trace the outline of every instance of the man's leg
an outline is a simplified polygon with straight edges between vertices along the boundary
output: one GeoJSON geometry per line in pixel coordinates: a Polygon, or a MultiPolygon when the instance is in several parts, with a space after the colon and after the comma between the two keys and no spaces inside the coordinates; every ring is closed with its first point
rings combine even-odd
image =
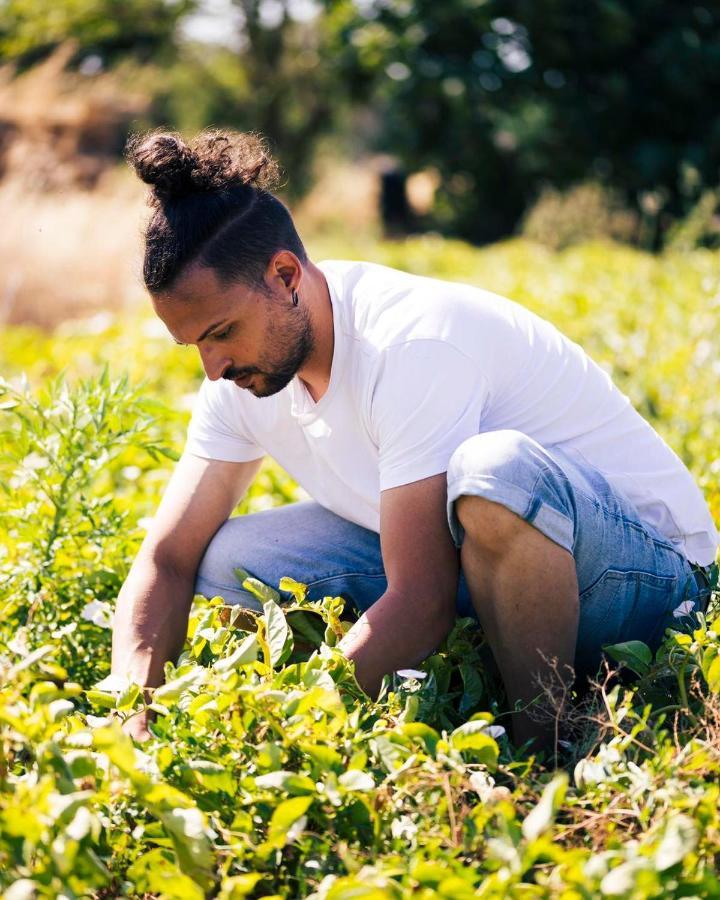
{"type": "MultiPolygon", "coordinates": [[[[503,505],[481,497],[461,496],[456,503],[456,513],[465,531],[461,554],[461,564],[479,620],[498,664],[511,706],[530,703],[538,694],[541,681],[556,691],[573,683],[578,621],[578,584],[573,556],[503,505]],[[556,684],[558,675],[564,680],[556,684]]],[[[517,744],[535,737],[542,746],[551,746],[554,738],[550,723],[534,720],[531,716],[518,711],[513,718],[513,732],[517,744]]]]}
{"type": "Polygon", "coordinates": [[[243,589],[234,569],[241,568],[262,582],[276,589],[282,577],[287,576],[307,585],[309,599],[342,595],[350,599],[360,611],[367,609],[383,594],[387,587],[378,534],[340,517],[313,502],[305,501],[228,519],[211,540],[198,569],[195,591],[206,596],[222,596],[226,602],[260,610],[262,606],[255,596],[243,589]]]}
{"type": "MultiPolygon", "coordinates": [[[[480,434],[463,443],[453,455],[448,470],[448,513],[450,529],[461,551],[462,569],[472,600],[502,673],[511,702],[541,693],[537,680],[558,682],[550,666],[542,664],[542,655],[557,659],[557,674],[564,675],[563,667],[573,663],[582,676],[596,674],[603,645],[636,638],[656,647],[667,625],[680,625],[678,610],[698,601],[698,588],[687,560],[656,530],[642,521],[631,501],[611,488],[602,474],[579,457],[557,447],[545,448],[524,434],[509,429],[480,434]]],[[[517,716],[516,737],[521,741],[537,730],[535,724],[517,716]]]]}

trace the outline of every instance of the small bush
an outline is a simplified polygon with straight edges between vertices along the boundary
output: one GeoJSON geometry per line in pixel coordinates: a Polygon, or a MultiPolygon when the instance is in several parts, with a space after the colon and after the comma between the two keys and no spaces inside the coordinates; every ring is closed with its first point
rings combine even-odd
{"type": "Polygon", "coordinates": [[[523,235],[552,249],[559,250],[585,241],[604,238],[624,242],[634,242],[638,237],[639,220],[637,214],[625,206],[617,193],[596,182],[586,182],[578,185],[565,192],[547,186],[524,218],[521,229],[523,235]]]}

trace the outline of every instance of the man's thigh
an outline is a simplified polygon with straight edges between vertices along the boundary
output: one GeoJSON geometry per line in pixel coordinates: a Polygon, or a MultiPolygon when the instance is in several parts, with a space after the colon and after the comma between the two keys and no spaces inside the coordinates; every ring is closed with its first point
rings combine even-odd
{"type": "Polygon", "coordinates": [[[699,604],[699,589],[690,564],[656,529],[642,521],[630,499],[613,489],[600,471],[557,447],[545,448],[519,431],[487,432],[464,442],[453,457],[448,470],[448,513],[451,530],[458,546],[464,537],[454,512],[454,501],[461,495],[477,495],[503,504],[573,554],[576,563],[580,606],[576,667],[581,674],[598,671],[602,645],[636,639],[656,647],[668,626],[691,622],[699,604]]]}
{"type": "Polygon", "coordinates": [[[228,603],[261,609],[258,599],[242,588],[234,570],[239,567],[267,585],[277,588],[281,578],[287,576],[307,585],[309,599],[342,595],[362,611],[372,605],[386,590],[387,583],[383,567],[378,534],[338,516],[312,501],[304,501],[255,513],[231,518],[224,523],[213,538],[199,566],[195,590],[206,596],[221,595],[228,603]]]}
{"type": "MultiPolygon", "coordinates": [[[[259,610],[262,606],[255,596],[242,588],[234,570],[239,567],[267,585],[277,588],[282,577],[287,576],[307,585],[309,599],[318,599],[324,596],[344,596],[359,612],[363,612],[381,597],[387,587],[378,534],[341,517],[312,501],[305,501],[228,519],[214,536],[199,566],[194,590],[206,596],[221,596],[230,604],[237,604],[259,610]]],[[[456,605],[457,615],[477,618],[461,572],[456,605]]]]}

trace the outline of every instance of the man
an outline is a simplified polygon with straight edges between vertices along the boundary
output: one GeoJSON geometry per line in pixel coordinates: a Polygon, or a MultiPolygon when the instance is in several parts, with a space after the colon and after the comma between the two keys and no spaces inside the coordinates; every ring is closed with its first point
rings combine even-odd
{"type": "MultiPolygon", "coordinates": [[[[704,607],[709,593],[703,571],[715,558],[718,536],[702,497],[685,466],[582,350],[543,320],[509,300],[472,287],[422,278],[368,263],[310,261],[285,207],[268,191],[274,167],[261,141],[252,136],[208,131],[188,146],[175,134],[160,133],[132,141],[128,155],[139,176],[153,186],[143,274],[156,312],[178,343],[197,346],[206,373],[182,456],[118,601],[113,638],[113,671],[151,687],[161,682],[164,662],[180,653],[194,590],[254,606],[232,573],[239,566],[274,587],[284,574],[308,584],[312,596],[344,593],[364,612],[340,644],[365,691],[374,696],[385,674],[420,662],[443,641],[458,614],[475,614],[484,630],[513,705],[528,705],[554,670],[569,682],[572,670],[595,672],[603,644],[638,638],[656,646],[678,607],[688,613],[704,607]],[[228,519],[268,452],[312,495],[314,502],[228,519]]],[[[547,741],[546,727],[521,710],[514,715],[514,739],[547,741]]],[[[131,730],[145,737],[146,723],[134,718],[131,730]]]]}

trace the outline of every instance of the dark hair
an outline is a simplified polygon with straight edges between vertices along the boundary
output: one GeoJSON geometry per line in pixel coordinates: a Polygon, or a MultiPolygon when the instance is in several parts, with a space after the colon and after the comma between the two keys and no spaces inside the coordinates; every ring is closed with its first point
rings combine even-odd
{"type": "Polygon", "coordinates": [[[244,281],[253,286],[264,287],[263,276],[274,253],[282,249],[290,250],[304,263],[308,258],[287,208],[269,191],[278,184],[279,172],[263,138],[256,134],[206,129],[188,144],[175,132],[159,131],[131,137],[126,146],[126,157],[139,177],[152,187],[148,201],[153,211],[145,232],[144,282],[149,291],[156,293],[168,289],[187,266],[196,261],[215,270],[221,282],[244,281]]]}

